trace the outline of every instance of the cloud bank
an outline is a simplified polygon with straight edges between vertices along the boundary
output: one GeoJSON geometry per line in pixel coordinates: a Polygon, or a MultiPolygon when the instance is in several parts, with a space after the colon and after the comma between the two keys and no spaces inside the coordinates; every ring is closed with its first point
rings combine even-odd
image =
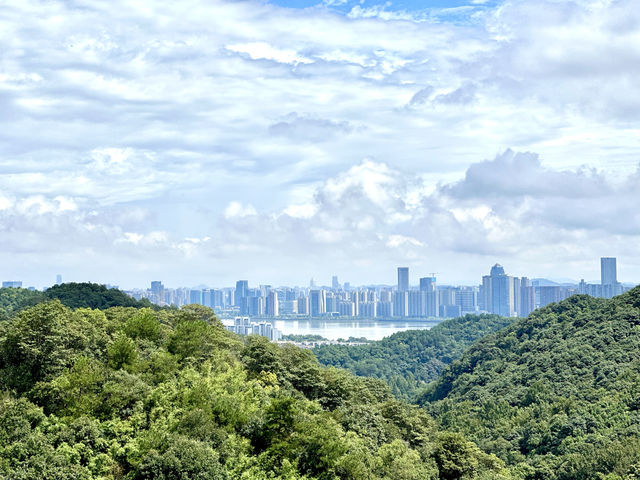
{"type": "Polygon", "coordinates": [[[513,274],[597,277],[597,257],[618,254],[623,278],[640,278],[640,258],[632,247],[638,236],[638,158],[640,90],[636,87],[640,60],[640,18],[634,1],[510,1],[452,12],[392,12],[385,8],[336,10],[336,1],[311,9],[288,9],[258,1],[122,2],[9,0],[0,7],[0,226],[4,274],[41,286],[50,283],[59,271],[68,279],[89,279],[134,286],[159,277],[171,284],[230,284],[237,276],[273,283],[303,283],[308,276],[326,277],[335,272],[356,282],[392,281],[395,264],[406,263],[418,271],[438,271],[443,281],[473,281],[495,260],[511,266],[513,274]]]}

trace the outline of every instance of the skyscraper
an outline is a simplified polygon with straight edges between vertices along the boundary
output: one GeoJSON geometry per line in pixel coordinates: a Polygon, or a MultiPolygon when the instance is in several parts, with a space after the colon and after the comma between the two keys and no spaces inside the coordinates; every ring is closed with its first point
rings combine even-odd
{"type": "Polygon", "coordinates": [[[338,280],[338,276],[333,276],[332,279],[332,289],[336,290],[340,289],[340,284],[338,280]]]}
{"type": "Polygon", "coordinates": [[[398,291],[405,292],[409,290],[409,271],[408,267],[398,267],[397,271],[398,275],[398,291]]]}
{"type": "Polygon", "coordinates": [[[612,285],[617,283],[617,274],[616,257],[601,257],[601,285],[612,285]]]}
{"type": "Polygon", "coordinates": [[[160,305],[164,303],[164,286],[161,281],[151,281],[151,289],[152,297],[151,301],[156,304],[160,305]]]}
{"type": "Polygon", "coordinates": [[[57,274],[56,277],[56,284],[58,285],[62,284],[62,276],[61,274],[57,274]]]}
{"type": "Polygon", "coordinates": [[[326,292],[323,290],[310,290],[309,295],[309,307],[311,316],[318,316],[322,315],[326,313],[326,292]]]}
{"type": "Polygon", "coordinates": [[[202,305],[203,303],[203,292],[200,290],[190,290],[189,299],[190,304],[198,304],[202,305]]]}
{"type": "Polygon", "coordinates": [[[520,317],[525,317],[529,315],[535,308],[535,287],[531,286],[528,277],[522,277],[520,284],[520,306],[518,312],[517,312],[520,317]]]}
{"type": "Polygon", "coordinates": [[[394,316],[399,317],[408,317],[408,304],[409,302],[408,291],[397,291],[394,296],[394,300],[393,307],[394,316]]]}
{"type": "Polygon", "coordinates": [[[484,308],[492,313],[508,317],[515,315],[514,288],[514,284],[513,277],[506,275],[503,267],[496,263],[492,268],[489,275],[483,277],[482,290],[484,308]]]}
{"type": "Polygon", "coordinates": [[[235,306],[241,306],[242,302],[242,298],[247,297],[248,285],[248,280],[238,280],[236,283],[234,302],[235,306]]]}
{"type": "Polygon", "coordinates": [[[278,292],[272,289],[268,294],[266,304],[266,314],[269,316],[275,317],[279,316],[279,307],[278,292]]]}
{"type": "Polygon", "coordinates": [[[601,257],[601,295],[606,298],[611,298],[622,293],[623,291],[622,285],[617,280],[617,274],[616,257],[601,257]]]}
{"type": "Polygon", "coordinates": [[[428,317],[434,317],[438,316],[439,308],[438,294],[436,290],[436,277],[424,277],[420,279],[420,290],[423,295],[424,309],[425,315],[428,317]]]}

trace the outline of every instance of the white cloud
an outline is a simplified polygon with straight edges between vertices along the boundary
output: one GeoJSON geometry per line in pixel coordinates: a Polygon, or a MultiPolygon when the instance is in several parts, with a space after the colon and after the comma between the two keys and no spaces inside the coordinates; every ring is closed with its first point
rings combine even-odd
{"type": "Polygon", "coordinates": [[[226,49],[233,52],[248,54],[251,59],[258,60],[262,59],[273,60],[280,63],[294,64],[303,63],[312,63],[312,60],[306,58],[293,50],[279,49],[272,46],[265,42],[254,42],[250,43],[226,45],[226,49]]]}
{"type": "Polygon", "coordinates": [[[231,201],[227,206],[224,212],[224,216],[227,218],[253,216],[257,215],[256,209],[250,204],[245,206],[241,203],[236,201],[231,201]]]}
{"type": "Polygon", "coordinates": [[[10,0],[3,5],[0,40],[5,50],[0,65],[0,230],[3,234],[3,264],[9,273],[42,278],[37,269],[73,269],[80,278],[100,268],[139,282],[156,273],[186,282],[188,275],[214,276],[229,282],[242,268],[263,268],[264,275],[296,276],[298,271],[367,265],[373,278],[403,259],[418,263],[448,262],[464,278],[489,256],[503,254],[544,267],[540,258],[561,260],[552,247],[567,257],[573,272],[583,265],[572,257],[598,256],[602,248],[622,252],[640,275],[640,256],[624,247],[637,230],[636,170],[640,95],[635,81],[640,71],[640,16],[633,0],[557,2],[508,1],[495,8],[410,12],[360,6],[343,16],[327,2],[327,8],[287,9],[256,1],[156,2],[75,3],[62,1],[10,0]],[[65,247],[94,260],[82,262],[64,254],[65,247]],[[485,163],[477,161],[513,149],[485,163]],[[113,267],[126,263],[126,273],[113,267]]]}

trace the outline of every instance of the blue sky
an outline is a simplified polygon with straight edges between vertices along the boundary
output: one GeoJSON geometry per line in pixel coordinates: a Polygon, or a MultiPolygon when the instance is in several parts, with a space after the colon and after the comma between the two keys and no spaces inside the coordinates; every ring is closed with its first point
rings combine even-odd
{"type": "Polygon", "coordinates": [[[371,10],[379,9],[388,12],[405,13],[414,15],[414,19],[423,19],[428,18],[434,21],[457,24],[462,23],[471,23],[478,20],[473,16],[496,7],[500,2],[493,0],[466,1],[438,0],[424,1],[406,0],[390,1],[368,0],[270,0],[272,4],[288,8],[308,9],[313,8],[325,8],[333,12],[347,15],[354,12],[354,9],[371,10]]]}
{"type": "Polygon", "coordinates": [[[18,279],[39,287],[51,284],[59,272],[68,282],[89,280],[132,287],[162,279],[168,286],[231,285],[240,277],[254,284],[308,284],[309,277],[326,284],[334,274],[353,284],[394,282],[396,266],[409,265],[413,278],[436,271],[441,283],[475,284],[498,261],[513,276],[598,279],[600,256],[617,256],[621,281],[640,280],[639,148],[640,140],[640,11],[635,0],[515,0],[480,3],[461,11],[457,2],[357,3],[315,7],[293,2],[194,0],[188,2],[124,1],[7,0],[0,6],[0,257],[3,280],[18,279]]]}
{"type": "Polygon", "coordinates": [[[316,0],[271,0],[273,4],[291,8],[306,8],[315,6],[328,4],[339,10],[350,10],[353,6],[358,5],[365,7],[369,7],[382,5],[391,10],[396,10],[421,11],[427,9],[431,9],[454,8],[464,6],[472,6],[477,7],[483,5],[494,5],[499,2],[490,0],[483,2],[473,2],[461,0],[457,1],[445,0],[420,1],[412,0],[386,1],[360,0],[328,2],[320,2],[316,0]]]}

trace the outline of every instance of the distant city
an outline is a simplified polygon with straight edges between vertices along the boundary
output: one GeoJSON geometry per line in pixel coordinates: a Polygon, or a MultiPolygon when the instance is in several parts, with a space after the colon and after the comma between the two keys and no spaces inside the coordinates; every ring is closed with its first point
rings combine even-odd
{"type": "Polygon", "coordinates": [[[552,282],[508,275],[503,267],[497,264],[492,267],[488,275],[483,276],[480,285],[460,286],[437,285],[435,274],[419,278],[417,285],[411,285],[409,267],[397,267],[397,284],[393,286],[374,286],[355,287],[346,282],[342,284],[336,275],[332,279],[331,286],[319,286],[312,280],[308,287],[275,287],[265,284],[251,289],[247,280],[237,280],[235,287],[211,289],[166,288],[161,281],[152,281],[149,289],[137,289],[126,292],[137,299],[146,298],[157,305],[168,305],[201,304],[212,308],[221,315],[230,318],[238,315],[243,316],[273,318],[278,317],[308,317],[421,318],[449,318],[471,313],[492,313],[504,316],[526,316],[534,310],[553,302],[557,302],[576,294],[586,294],[596,297],[610,298],[629,290],[617,280],[616,258],[604,257],[601,261],[601,282],[597,284],[587,283],[583,280],[576,284],[557,285],[552,282]]]}
{"type": "MultiPolygon", "coordinates": [[[[615,257],[602,257],[600,261],[601,283],[587,283],[583,280],[576,284],[556,284],[547,280],[510,276],[500,264],[495,264],[478,285],[468,286],[437,285],[435,274],[419,278],[417,284],[411,286],[409,267],[397,267],[397,284],[389,286],[351,286],[349,282],[341,283],[337,276],[333,276],[331,286],[318,286],[312,279],[308,287],[275,287],[265,284],[251,289],[247,280],[237,280],[235,287],[215,288],[168,288],[160,281],[152,281],[149,288],[124,291],[138,300],[145,298],[160,306],[199,304],[212,308],[223,318],[242,317],[242,327],[254,327],[244,317],[274,318],[279,317],[352,317],[375,318],[449,318],[471,313],[491,313],[509,317],[526,316],[534,310],[553,302],[557,302],[576,294],[586,294],[596,297],[611,298],[630,289],[617,280],[617,262],[615,257]]],[[[2,288],[21,288],[22,281],[2,281],[2,288]]],[[[62,274],[56,276],[56,284],[62,284],[62,274]]],[[[117,288],[114,284],[106,287],[117,288]]]]}

